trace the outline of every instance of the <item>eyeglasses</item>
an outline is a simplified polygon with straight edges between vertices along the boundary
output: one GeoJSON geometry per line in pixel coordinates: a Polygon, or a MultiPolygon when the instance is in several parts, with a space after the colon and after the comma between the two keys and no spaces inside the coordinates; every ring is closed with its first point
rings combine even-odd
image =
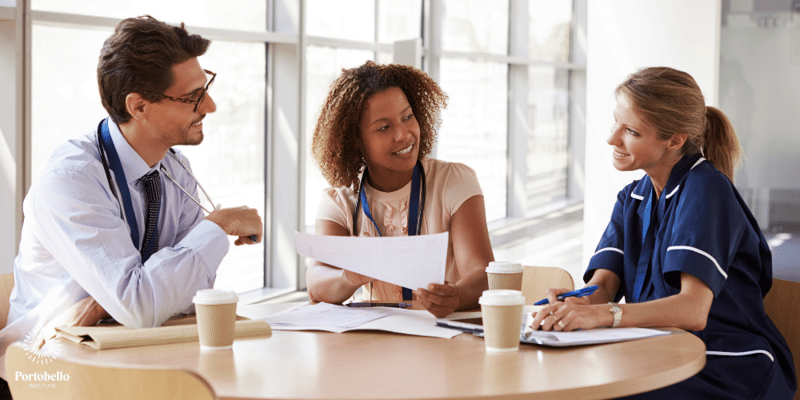
{"type": "Polygon", "coordinates": [[[198,109],[208,90],[214,81],[217,74],[208,70],[204,70],[205,73],[211,75],[211,78],[207,84],[202,91],[200,95],[197,100],[192,100],[188,99],[178,98],[162,94],[162,97],[173,101],[196,105],[195,106],[193,112],[197,112],[198,109]]]}

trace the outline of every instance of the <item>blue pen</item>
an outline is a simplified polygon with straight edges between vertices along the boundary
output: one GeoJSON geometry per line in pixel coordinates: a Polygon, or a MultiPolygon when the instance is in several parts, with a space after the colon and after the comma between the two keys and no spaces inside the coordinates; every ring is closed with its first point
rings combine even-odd
{"type": "Polygon", "coordinates": [[[250,235],[249,237],[254,244],[257,242],[257,236],[255,235],[250,235]]]}
{"type": "Polygon", "coordinates": [[[391,303],[385,302],[387,303],[381,302],[353,302],[345,304],[345,306],[354,307],[389,307],[404,308],[408,308],[412,307],[412,303],[391,303]]]}
{"type": "MultiPolygon", "coordinates": [[[[597,284],[591,286],[585,287],[581,289],[575,290],[557,295],[556,299],[560,301],[567,297],[581,297],[593,294],[598,288],[597,284]]],[[[546,298],[534,303],[534,305],[542,305],[549,304],[549,300],[546,298]]]]}

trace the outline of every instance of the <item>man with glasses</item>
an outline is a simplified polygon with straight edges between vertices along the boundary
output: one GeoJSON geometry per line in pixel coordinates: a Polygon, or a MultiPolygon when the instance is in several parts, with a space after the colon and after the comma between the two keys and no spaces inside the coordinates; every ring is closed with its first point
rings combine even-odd
{"type": "Polygon", "coordinates": [[[97,72],[102,103],[109,115],[91,133],[58,146],[44,165],[24,202],[24,222],[20,247],[14,266],[15,280],[7,327],[0,332],[0,353],[11,343],[27,339],[35,349],[52,334],[50,328],[60,325],[89,325],[109,316],[126,326],[137,328],[160,326],[166,319],[191,309],[195,291],[213,286],[219,265],[229,248],[228,235],[238,237],[235,245],[260,243],[264,226],[255,208],[212,208],[206,216],[198,198],[197,183],[184,156],[172,146],[201,144],[203,137],[203,119],[217,107],[208,91],[217,74],[201,68],[197,58],[205,53],[210,41],[179,27],[167,25],[148,16],[123,20],[105,42],[100,55],[97,72]]]}

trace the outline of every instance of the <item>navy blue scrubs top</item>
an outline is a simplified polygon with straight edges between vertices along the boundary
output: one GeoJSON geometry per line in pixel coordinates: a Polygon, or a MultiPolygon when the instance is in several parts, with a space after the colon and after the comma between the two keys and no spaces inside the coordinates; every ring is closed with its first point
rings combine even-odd
{"type": "MultiPolygon", "coordinates": [[[[797,384],[791,354],[785,341],[764,311],[763,299],[772,285],[772,263],[771,252],[757,223],[732,183],[708,161],[698,155],[684,157],[674,167],[660,197],[656,198],[651,180],[647,175],[625,187],[618,195],[611,219],[589,264],[584,280],[588,282],[596,269],[606,269],[618,274],[622,283],[614,301],[625,297],[628,303],[644,302],[680,293],[680,273],[684,272],[699,278],[713,291],[714,297],[705,330],[692,332],[705,342],[707,350],[707,365],[701,373],[716,366],[710,359],[737,357],[738,368],[751,368],[754,381],[745,383],[761,398],[782,398],[796,390],[797,384]],[[647,228],[645,214],[647,209],[651,214],[647,228]]],[[[715,375],[735,379],[724,371],[715,371],[715,375]]]]}

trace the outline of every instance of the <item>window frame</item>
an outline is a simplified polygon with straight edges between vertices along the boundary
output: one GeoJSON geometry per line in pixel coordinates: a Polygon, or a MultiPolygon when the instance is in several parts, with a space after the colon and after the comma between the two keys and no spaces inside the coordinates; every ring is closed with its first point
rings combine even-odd
{"type": "MultiPolygon", "coordinates": [[[[294,252],[293,239],[294,231],[302,231],[314,221],[305,221],[305,206],[307,201],[305,167],[310,158],[304,139],[307,130],[306,115],[316,110],[305,110],[307,70],[305,57],[308,46],[315,46],[372,51],[375,55],[395,52],[396,44],[376,42],[381,22],[378,16],[379,0],[375,0],[376,14],[374,41],[358,41],[306,35],[306,0],[265,0],[267,4],[267,23],[263,31],[223,29],[188,25],[188,30],[213,40],[261,43],[267,46],[265,133],[265,225],[264,288],[246,294],[253,301],[305,288],[305,260],[294,252]]],[[[586,51],[575,37],[579,27],[585,31],[586,0],[573,0],[571,62],[553,62],[529,59],[526,44],[520,43],[527,34],[528,0],[509,0],[509,52],[505,55],[443,50],[441,41],[444,0],[422,0],[420,41],[423,45],[419,54],[421,68],[437,81],[440,77],[441,59],[461,59],[507,64],[508,70],[509,110],[527,103],[527,69],[532,66],[540,66],[568,72],[570,83],[567,198],[563,203],[550,205],[544,210],[529,210],[519,199],[525,199],[525,186],[526,168],[527,134],[515,117],[508,115],[507,217],[490,223],[490,232],[495,233],[550,210],[583,201],[582,171],[585,125],[578,115],[585,115],[586,51]]],[[[121,19],[30,9],[30,0],[17,0],[12,6],[0,6],[0,21],[14,22],[15,62],[14,108],[15,166],[14,206],[16,250],[19,244],[22,221],[22,202],[31,182],[31,105],[30,100],[31,72],[31,26],[38,24],[85,28],[113,28],[121,19]]],[[[493,235],[493,245],[503,245],[494,240],[499,236],[493,235]]]]}

